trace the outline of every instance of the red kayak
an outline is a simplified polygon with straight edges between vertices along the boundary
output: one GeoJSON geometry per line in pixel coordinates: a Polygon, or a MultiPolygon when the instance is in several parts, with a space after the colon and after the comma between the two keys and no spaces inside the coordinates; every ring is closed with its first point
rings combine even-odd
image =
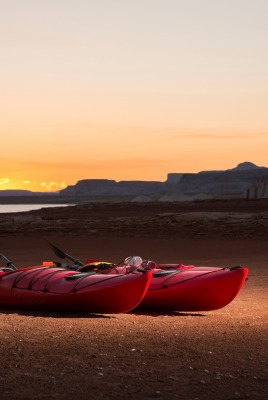
{"type": "MultiPolygon", "coordinates": [[[[240,267],[226,268],[200,267],[189,266],[184,268],[181,264],[176,270],[152,269],[153,274],[151,282],[143,300],[139,303],[138,308],[171,311],[207,311],[219,309],[226,306],[236,297],[243,285],[247,277],[248,269],[240,267]]],[[[114,270],[110,270],[109,274],[122,273],[126,272],[126,267],[118,267],[114,270]]]]}
{"type": "Polygon", "coordinates": [[[145,308],[161,310],[186,311],[206,311],[219,309],[226,306],[236,297],[244,283],[248,273],[248,269],[239,267],[234,269],[222,268],[215,268],[209,267],[205,268],[199,267],[187,270],[178,270],[167,275],[163,272],[154,273],[153,277],[145,296],[138,306],[140,308],[145,308]]]}
{"type": "Polygon", "coordinates": [[[132,256],[127,258],[116,266],[112,263],[102,262],[95,259],[88,259],[84,264],[50,243],[55,254],[61,258],[66,258],[74,262],[80,271],[86,271],[92,269],[101,274],[107,274],[111,275],[124,274],[128,275],[128,273],[139,268],[152,271],[152,279],[147,291],[143,299],[137,307],[156,310],[175,311],[206,311],[219,309],[226,306],[237,296],[247,277],[249,269],[238,266],[229,268],[209,267],[196,267],[192,265],[186,266],[182,264],[162,264],[158,265],[152,261],[144,261],[138,256],[132,256]]]}
{"type": "MultiPolygon", "coordinates": [[[[151,261],[144,261],[137,256],[127,258],[120,266],[109,269],[109,263],[103,263],[107,265],[108,269],[101,272],[104,273],[112,274],[121,273],[127,273],[138,266],[150,269],[153,273],[152,280],[146,293],[138,308],[143,308],[156,310],[175,311],[208,311],[222,308],[229,304],[238,294],[244,283],[248,274],[248,269],[238,266],[229,268],[209,267],[196,267],[192,265],[186,266],[182,264],[157,264],[151,261]],[[133,262],[133,266],[129,265],[133,262]]],[[[102,263],[96,260],[88,259],[86,264],[80,267],[82,269],[102,263]]]]}
{"type": "MultiPolygon", "coordinates": [[[[152,279],[146,294],[137,308],[171,311],[208,311],[222,308],[229,304],[238,294],[244,283],[248,274],[248,269],[238,266],[229,268],[209,267],[196,267],[193,265],[186,266],[182,264],[157,264],[151,261],[143,261],[138,255],[125,260],[124,264],[107,271],[106,272],[110,274],[121,273],[127,273],[132,269],[131,264],[150,269],[153,273],[152,279]]],[[[86,261],[91,261],[91,266],[99,263],[91,259],[86,261]]],[[[87,268],[87,264],[79,268],[87,268]]]]}
{"type": "Polygon", "coordinates": [[[37,266],[28,268],[9,271],[5,272],[5,269],[0,270],[0,307],[46,310],[76,311],[80,311],[92,313],[122,313],[130,311],[138,305],[144,296],[151,281],[152,273],[137,272],[128,274],[124,274],[106,275],[93,273],[72,271],[56,267],[37,266]]]}

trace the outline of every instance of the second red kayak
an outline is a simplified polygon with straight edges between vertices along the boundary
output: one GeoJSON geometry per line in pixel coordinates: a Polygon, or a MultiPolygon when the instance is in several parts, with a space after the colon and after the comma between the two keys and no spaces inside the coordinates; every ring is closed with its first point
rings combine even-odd
{"type": "MultiPolygon", "coordinates": [[[[208,311],[222,308],[229,304],[237,296],[243,285],[248,275],[248,269],[239,266],[231,268],[196,267],[192,266],[189,268],[181,266],[175,270],[170,270],[152,269],[152,279],[147,291],[142,301],[139,303],[138,308],[157,310],[174,311],[208,311]]],[[[108,274],[113,274],[117,272],[123,273],[126,267],[120,267],[115,270],[111,270],[108,274]]]]}
{"type": "Polygon", "coordinates": [[[145,296],[138,306],[140,308],[145,308],[157,310],[178,311],[208,311],[222,308],[229,304],[237,295],[245,282],[248,272],[246,268],[237,267],[233,269],[208,267],[208,268],[197,267],[192,269],[186,270],[169,271],[169,275],[164,272],[155,272],[145,296]]]}

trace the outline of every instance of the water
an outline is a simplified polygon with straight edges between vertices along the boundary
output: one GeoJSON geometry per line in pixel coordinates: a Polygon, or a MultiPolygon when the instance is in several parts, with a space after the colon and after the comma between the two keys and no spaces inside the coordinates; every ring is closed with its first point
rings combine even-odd
{"type": "Polygon", "coordinates": [[[34,210],[38,210],[42,208],[61,207],[71,206],[73,204],[0,204],[0,213],[9,213],[26,212],[34,210]]]}

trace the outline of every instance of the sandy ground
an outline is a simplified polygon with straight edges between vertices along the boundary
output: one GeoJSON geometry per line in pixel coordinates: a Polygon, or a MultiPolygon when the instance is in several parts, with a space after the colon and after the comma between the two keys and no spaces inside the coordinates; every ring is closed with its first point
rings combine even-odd
{"type": "Polygon", "coordinates": [[[242,265],[249,268],[249,278],[235,300],[223,309],[209,312],[189,313],[156,313],[136,311],[127,314],[107,315],[63,314],[0,309],[0,399],[94,399],[184,399],[199,400],[211,398],[224,399],[268,399],[268,253],[266,208],[250,209],[218,208],[211,210],[173,210],[169,208],[142,213],[133,206],[123,212],[120,207],[113,212],[108,208],[82,215],[72,207],[72,217],[66,219],[64,228],[62,220],[64,213],[45,212],[48,223],[41,223],[30,230],[39,213],[11,216],[4,215],[0,221],[0,250],[18,266],[34,265],[46,260],[57,260],[46,242],[46,238],[82,261],[89,256],[98,257],[116,262],[129,255],[134,254],[160,262],[182,262],[186,264],[221,266],[242,265]],[[106,231],[74,230],[79,218],[95,226],[94,221],[106,220],[106,231]],[[140,231],[132,236],[133,220],[138,214],[140,231]],[[181,220],[191,222],[187,229],[181,232],[181,220]],[[254,227],[253,222],[260,221],[263,236],[254,227]],[[3,223],[13,217],[12,231],[3,223]],[[23,235],[27,218],[32,221],[23,235]],[[195,234],[201,229],[206,228],[206,235],[195,234]],[[249,229],[245,235],[243,223],[249,229]],[[115,233],[111,229],[114,224],[117,228],[115,233]],[[148,229],[155,233],[148,234],[148,229]]]}

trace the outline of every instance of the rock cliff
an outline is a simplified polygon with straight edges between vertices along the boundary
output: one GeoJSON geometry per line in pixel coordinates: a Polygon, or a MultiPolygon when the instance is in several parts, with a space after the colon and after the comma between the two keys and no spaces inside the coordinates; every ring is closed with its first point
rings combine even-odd
{"type": "Polygon", "coordinates": [[[262,198],[268,198],[268,176],[263,176],[262,178],[253,182],[246,191],[245,196],[247,198],[261,199],[262,198]]]}
{"type": "MultiPolygon", "coordinates": [[[[254,182],[259,182],[264,176],[268,177],[268,168],[256,166],[255,164],[248,162],[244,162],[231,169],[223,171],[204,171],[197,173],[169,173],[166,182],[150,181],[152,182],[140,181],[120,181],[101,179],[89,179],[78,181],[76,185],[67,187],[59,193],[63,196],[71,196],[86,197],[103,196],[108,197],[133,196],[133,199],[138,196],[147,196],[146,201],[151,198],[155,200],[166,201],[179,201],[200,199],[223,198],[240,198],[252,196],[254,182]]],[[[262,193],[262,189],[258,189],[257,194],[262,193]]],[[[256,185],[264,185],[261,183],[256,183],[256,185]]]]}
{"type": "Polygon", "coordinates": [[[159,182],[133,181],[123,181],[117,182],[114,180],[107,180],[103,179],[99,180],[91,179],[83,180],[77,182],[77,184],[73,186],[69,186],[61,191],[61,195],[68,196],[130,196],[149,195],[160,192],[162,188],[163,183],[159,182]]]}

